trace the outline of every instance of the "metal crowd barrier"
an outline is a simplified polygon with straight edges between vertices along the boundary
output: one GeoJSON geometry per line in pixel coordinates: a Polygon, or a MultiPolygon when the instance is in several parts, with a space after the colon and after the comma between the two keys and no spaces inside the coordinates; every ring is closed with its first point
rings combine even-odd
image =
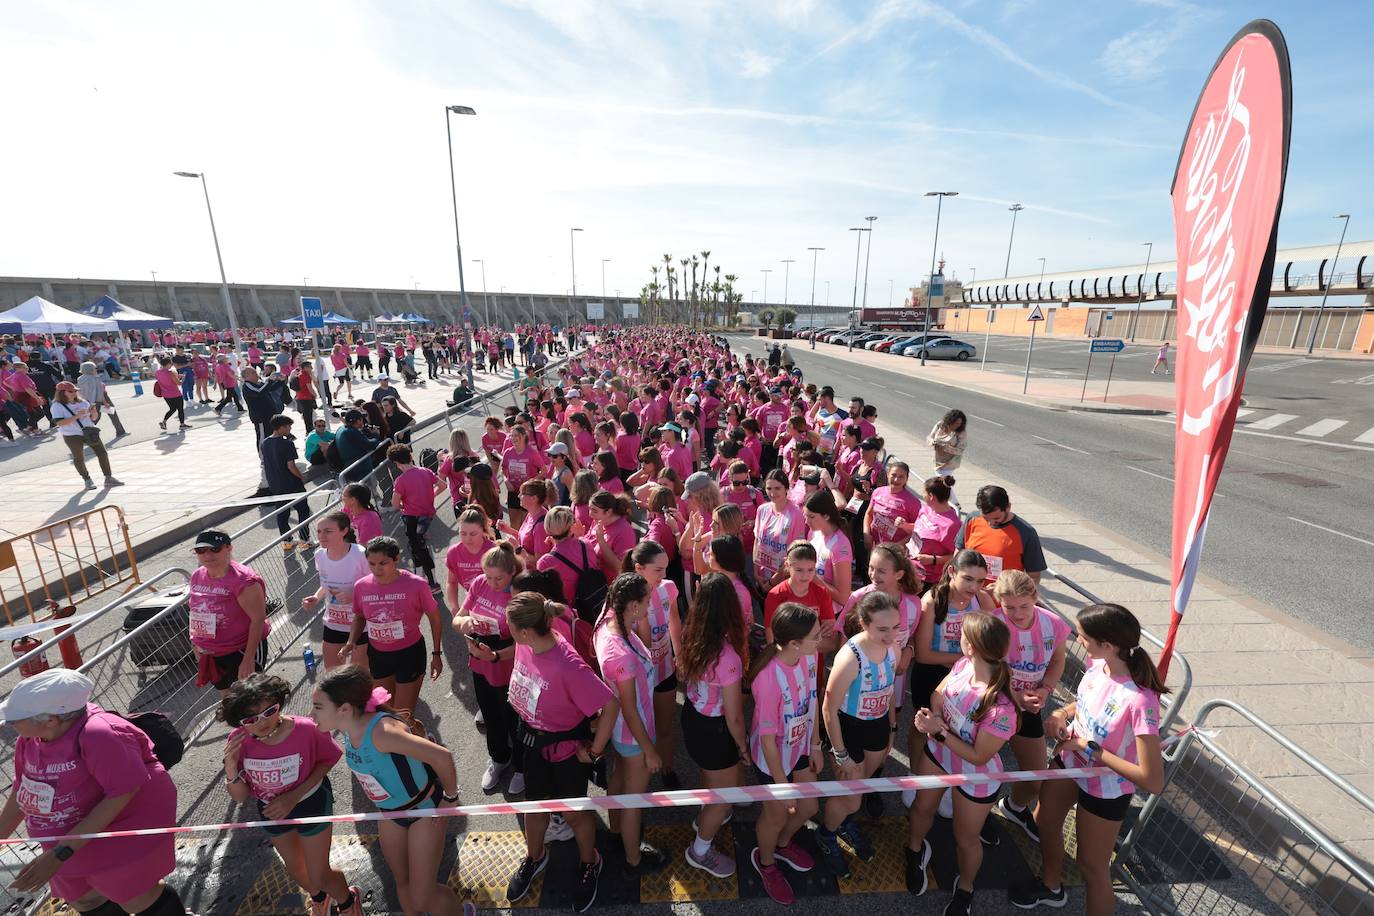
{"type": "Polygon", "coordinates": [[[117,506],[103,506],[40,527],[0,542],[0,607],[9,625],[13,625],[19,613],[26,613],[31,622],[35,620],[35,609],[52,600],[60,605],[75,604],[128,582],[139,583],[137,563],[122,509],[117,506]],[[4,585],[6,577],[17,581],[18,591],[13,597],[7,596],[4,585]]]}

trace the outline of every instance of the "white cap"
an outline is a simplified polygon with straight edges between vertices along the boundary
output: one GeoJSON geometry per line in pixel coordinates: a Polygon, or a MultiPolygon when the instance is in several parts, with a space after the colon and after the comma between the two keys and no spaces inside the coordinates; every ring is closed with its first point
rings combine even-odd
{"type": "Polygon", "coordinates": [[[94,685],[91,679],[79,672],[64,668],[54,668],[22,680],[10,693],[0,705],[0,719],[7,723],[30,718],[40,715],[55,715],[84,709],[92,696],[94,685]]]}

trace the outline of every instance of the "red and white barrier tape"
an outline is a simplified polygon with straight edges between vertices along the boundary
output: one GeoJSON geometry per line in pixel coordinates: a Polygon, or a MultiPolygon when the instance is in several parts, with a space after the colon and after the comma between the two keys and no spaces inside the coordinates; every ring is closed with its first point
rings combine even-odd
{"type": "MultiPolygon", "coordinates": [[[[1061,779],[1091,778],[1113,774],[1107,767],[1074,767],[986,774],[885,777],[852,780],[756,785],[714,789],[698,789],[539,801],[500,802],[444,808],[374,812],[242,822],[135,829],[38,838],[44,843],[189,833],[216,832],[239,829],[457,816],[471,817],[487,815],[557,813],[638,808],[662,808],[830,797],[879,792],[931,789],[1061,779]]],[[[0,840],[0,846],[30,844],[37,839],[11,837],[0,840]]]]}

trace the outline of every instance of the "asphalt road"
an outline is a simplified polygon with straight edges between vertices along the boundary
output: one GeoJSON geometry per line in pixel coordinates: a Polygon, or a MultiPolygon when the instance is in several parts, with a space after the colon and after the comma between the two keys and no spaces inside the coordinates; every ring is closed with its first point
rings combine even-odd
{"type": "MultiPolygon", "coordinates": [[[[1213,506],[1201,570],[1268,605],[1368,651],[1374,651],[1374,630],[1368,625],[1371,602],[1365,589],[1374,556],[1366,509],[1374,476],[1374,443],[1358,444],[1351,439],[1374,425],[1374,408],[1366,386],[1350,383],[1374,372],[1367,362],[1281,358],[1258,357],[1246,382],[1248,413],[1237,430],[1213,506]],[[1325,417],[1349,420],[1328,436],[1300,436],[1295,433],[1325,417]],[[1263,429],[1250,429],[1254,422],[1283,413],[1296,417],[1263,429]]],[[[820,343],[814,352],[800,342],[791,351],[809,378],[834,384],[841,400],[857,393],[880,407],[879,430],[899,428],[921,437],[948,407],[961,407],[970,417],[969,461],[1002,476],[1014,502],[1018,486],[1054,501],[1110,530],[1121,532],[1168,557],[1170,547],[1174,418],[1094,414],[1046,409],[867,365],[846,355],[842,348],[820,343]]],[[[1085,345],[1061,343],[1054,358],[1067,365],[1085,345]]],[[[1125,371],[1148,374],[1150,360],[1132,359],[1125,371]]],[[[756,338],[733,338],[758,355],[764,344],[756,338]]],[[[1009,359],[1012,341],[1020,341],[1023,367],[1025,339],[1003,338],[1009,359]]],[[[980,367],[971,361],[964,366],[974,383],[980,367]]]]}

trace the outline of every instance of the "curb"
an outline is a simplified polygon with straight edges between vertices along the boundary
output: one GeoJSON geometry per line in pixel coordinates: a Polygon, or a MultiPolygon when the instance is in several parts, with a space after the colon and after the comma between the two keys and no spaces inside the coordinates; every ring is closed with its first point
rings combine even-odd
{"type": "Polygon", "coordinates": [[[1048,407],[1054,410],[1104,414],[1152,416],[1162,416],[1172,413],[1164,409],[1100,406],[1080,404],[1050,403],[1048,407]]]}

